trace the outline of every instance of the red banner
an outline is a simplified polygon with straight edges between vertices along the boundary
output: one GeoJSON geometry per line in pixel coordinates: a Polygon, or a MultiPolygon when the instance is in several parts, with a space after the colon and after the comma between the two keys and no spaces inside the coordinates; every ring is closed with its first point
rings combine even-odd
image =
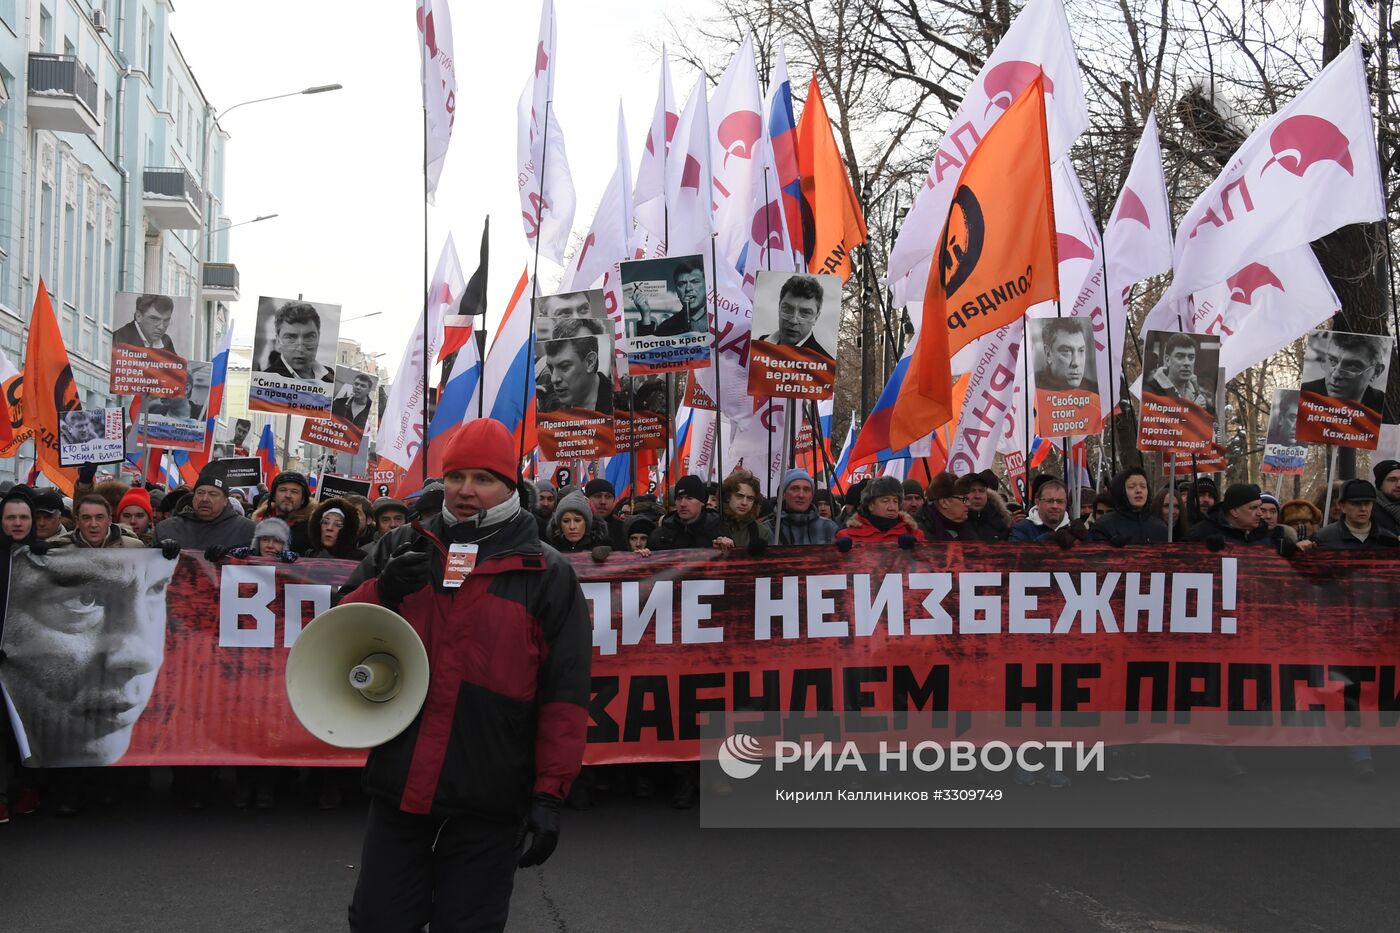
{"type": "Polygon", "coordinates": [[[580,409],[564,409],[548,413],[540,412],[537,417],[538,447],[546,460],[589,460],[616,454],[614,419],[612,415],[580,409]]]}
{"type": "Polygon", "coordinates": [[[836,362],[820,351],[796,346],[781,345],[754,338],[750,344],[748,394],[755,397],[788,398],[807,400],[826,399],[833,396],[836,373],[836,362]]]}
{"type": "Polygon", "coordinates": [[[1138,447],[1143,451],[1175,452],[1179,454],[1206,453],[1214,442],[1215,417],[1212,413],[1194,402],[1143,391],[1141,398],[1141,412],[1138,447]]]}
{"type": "Polygon", "coordinates": [[[1380,436],[1381,412],[1361,403],[1326,396],[1305,389],[1300,392],[1295,436],[1300,442],[1325,444],[1371,450],[1378,449],[1380,436]]]}
{"type": "Polygon", "coordinates": [[[307,419],[304,423],[300,439],[306,442],[357,455],[363,443],[364,430],[353,422],[339,417],[307,419]]]}
{"type": "MultiPolygon", "coordinates": [[[[1262,744],[1400,744],[1400,622],[1392,605],[1399,567],[1391,554],[1321,552],[1289,562],[1258,547],[1214,553],[1193,545],[1114,549],[986,545],[858,546],[846,555],[827,547],[770,549],[762,561],[699,551],[575,560],[595,625],[589,763],[695,758],[702,716],[727,709],[953,711],[1153,711],[1163,724],[1150,740],[1262,744]],[[1367,725],[1338,740],[1319,739],[1314,713],[1358,717],[1367,725]],[[1182,738],[1181,716],[1214,713],[1214,734],[1182,738]]],[[[69,551],[14,559],[0,678],[14,704],[30,760],[52,764],[350,764],[364,756],[320,744],[300,727],[287,704],[284,679],[287,650],[354,565],[336,561],[207,563],[193,551],[170,563],[156,551],[69,551]]]]}
{"type": "Polygon", "coordinates": [[[175,352],[153,347],[145,347],[113,343],[109,389],[114,395],[173,396],[184,395],[186,386],[186,361],[175,352]]]}
{"type": "Polygon", "coordinates": [[[1084,388],[1051,390],[1037,388],[1035,406],[1035,431],[1043,438],[1051,439],[1080,436],[1098,433],[1102,430],[1101,400],[1097,392],[1084,388]]]}

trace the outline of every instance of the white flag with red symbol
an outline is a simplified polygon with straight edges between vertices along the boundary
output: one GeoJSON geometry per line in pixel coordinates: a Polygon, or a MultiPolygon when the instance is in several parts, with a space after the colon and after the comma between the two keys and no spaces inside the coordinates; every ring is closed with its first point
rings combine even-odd
{"type": "Polygon", "coordinates": [[[652,255],[664,255],[666,213],[665,206],[665,174],[667,157],[680,117],[675,101],[667,52],[663,47],[658,94],[645,145],[639,163],[633,194],[637,222],[662,249],[652,255]]]}
{"type": "Polygon", "coordinates": [[[528,244],[553,261],[562,264],[573,222],[576,200],[563,135],[553,108],[556,38],[553,0],[544,0],[532,75],[527,81],[518,105],[517,178],[525,232],[528,244]]]}
{"type": "Polygon", "coordinates": [[[451,20],[447,0],[417,0],[417,23],[420,48],[423,103],[426,115],[425,140],[425,196],[431,204],[448,150],[455,117],[456,95],[456,82],[451,20]]]}

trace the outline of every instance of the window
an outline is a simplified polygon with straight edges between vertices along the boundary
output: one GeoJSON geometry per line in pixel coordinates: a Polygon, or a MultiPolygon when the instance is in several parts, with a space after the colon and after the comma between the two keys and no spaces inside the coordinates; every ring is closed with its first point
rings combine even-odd
{"type": "Polygon", "coordinates": [[[47,286],[51,291],[55,283],[52,216],[54,194],[52,186],[46,183],[41,185],[40,202],[40,213],[38,226],[39,256],[38,267],[41,275],[45,278],[47,286]]]}
{"type": "Polygon", "coordinates": [[[54,46],[54,27],[53,16],[46,7],[40,7],[40,52],[51,52],[54,46]]]}
{"type": "Polygon", "coordinates": [[[62,295],[63,301],[71,306],[76,306],[78,299],[78,269],[80,262],[77,246],[76,213],[71,205],[65,204],[63,214],[63,268],[62,295]]]}

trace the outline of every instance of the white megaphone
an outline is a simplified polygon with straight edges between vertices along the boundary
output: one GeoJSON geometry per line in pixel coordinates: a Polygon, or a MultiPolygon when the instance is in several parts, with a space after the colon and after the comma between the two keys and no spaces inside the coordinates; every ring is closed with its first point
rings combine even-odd
{"type": "Polygon", "coordinates": [[[392,740],[411,724],[426,699],[429,681],[428,656],[419,635],[402,616],[382,606],[366,603],[344,603],[316,616],[299,634],[286,662],[286,691],[295,716],[310,733],[328,744],[344,748],[370,748],[392,740]]]}

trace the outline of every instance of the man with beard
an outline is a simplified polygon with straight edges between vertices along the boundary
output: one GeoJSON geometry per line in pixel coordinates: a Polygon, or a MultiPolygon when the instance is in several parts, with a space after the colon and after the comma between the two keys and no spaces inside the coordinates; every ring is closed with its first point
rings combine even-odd
{"type": "Polygon", "coordinates": [[[299,472],[285,471],[275,476],[266,500],[254,512],[251,519],[255,522],[267,517],[276,517],[286,521],[292,530],[291,550],[301,553],[311,546],[313,539],[308,523],[314,510],[311,500],[309,485],[305,477],[299,472]]]}
{"type": "Polygon", "coordinates": [[[1386,459],[1374,464],[1373,471],[1377,492],[1372,513],[1372,520],[1381,528],[1395,534],[1400,534],[1400,460],[1386,459]]]}

